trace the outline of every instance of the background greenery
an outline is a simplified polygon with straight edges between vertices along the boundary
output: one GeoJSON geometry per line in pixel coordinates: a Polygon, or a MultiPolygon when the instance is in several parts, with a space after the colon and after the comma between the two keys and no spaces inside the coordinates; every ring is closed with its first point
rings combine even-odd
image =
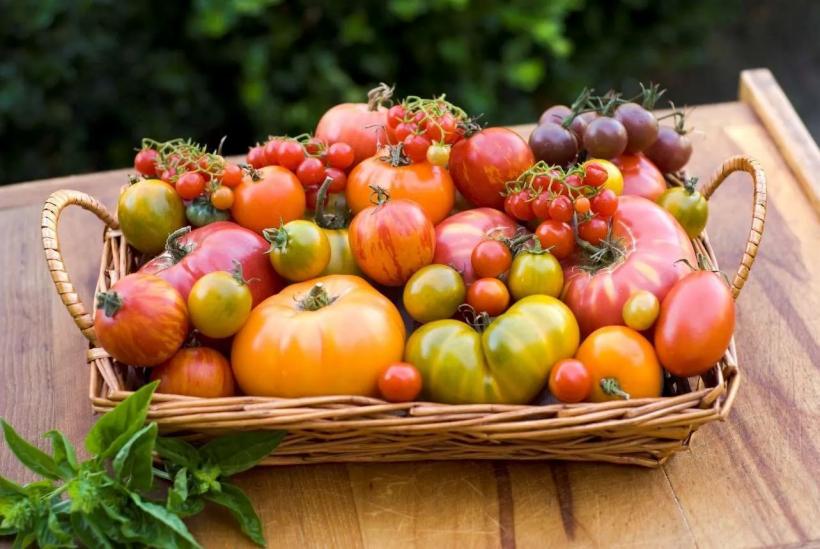
{"type": "Polygon", "coordinates": [[[105,0],[41,0],[37,2],[0,0],[0,144],[0,183],[128,165],[141,136],[163,139],[185,135],[214,145],[227,133],[226,151],[238,152],[270,133],[298,133],[312,129],[326,108],[341,101],[362,101],[367,89],[380,81],[397,84],[398,94],[430,95],[446,91],[450,99],[494,124],[531,122],[546,105],[571,99],[583,86],[637,88],[637,81],[672,75],[708,61],[704,43],[739,12],[740,0],[629,0],[618,3],[603,0],[377,0],[359,2],[255,0],[129,1],[105,0]]]}

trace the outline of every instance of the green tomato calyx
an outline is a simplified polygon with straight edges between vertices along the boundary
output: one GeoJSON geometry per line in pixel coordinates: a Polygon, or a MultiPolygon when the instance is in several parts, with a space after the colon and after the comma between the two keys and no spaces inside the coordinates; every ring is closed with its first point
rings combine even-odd
{"type": "Polygon", "coordinates": [[[288,246],[290,237],[283,223],[279,228],[269,228],[263,230],[263,237],[272,245],[266,253],[270,253],[275,250],[284,251],[288,246]]]}
{"type": "Polygon", "coordinates": [[[166,255],[171,259],[172,264],[176,264],[191,252],[192,252],[195,246],[191,243],[181,244],[181,238],[191,232],[191,226],[187,226],[176,230],[170,234],[166,240],[165,249],[166,255]]]}
{"type": "Polygon", "coordinates": [[[631,398],[629,394],[622,389],[617,379],[613,377],[609,377],[600,379],[600,387],[604,393],[610,396],[618,396],[624,400],[628,400],[631,398]]]}
{"type": "Polygon", "coordinates": [[[122,299],[116,291],[110,290],[112,291],[102,292],[98,293],[96,297],[96,308],[103,310],[106,317],[111,318],[120,310],[123,304],[122,299]]]}
{"type": "Polygon", "coordinates": [[[687,194],[691,195],[697,191],[697,183],[699,178],[695,176],[696,177],[691,177],[687,179],[683,182],[683,187],[687,194]]]}
{"type": "Polygon", "coordinates": [[[323,283],[317,283],[300,299],[297,300],[300,309],[307,311],[316,311],[332,304],[337,298],[330,295],[323,283]]]}

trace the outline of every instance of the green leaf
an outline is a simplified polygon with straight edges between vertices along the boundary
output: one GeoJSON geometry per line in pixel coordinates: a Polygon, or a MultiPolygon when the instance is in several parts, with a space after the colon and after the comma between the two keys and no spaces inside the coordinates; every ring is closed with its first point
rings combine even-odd
{"type": "Polygon", "coordinates": [[[12,549],[23,549],[33,544],[36,540],[36,536],[35,532],[31,531],[18,533],[12,545],[12,549]]]}
{"type": "Polygon", "coordinates": [[[78,470],[78,466],[75,449],[72,443],[60,431],[52,430],[45,434],[46,437],[51,439],[53,458],[59,468],[63,474],[63,478],[74,476],[78,470]]]}
{"type": "Polygon", "coordinates": [[[104,530],[98,523],[98,519],[94,514],[75,513],[70,515],[71,524],[74,534],[84,545],[90,548],[96,548],[113,549],[114,545],[110,541],[104,530]]]}
{"type": "Polygon", "coordinates": [[[180,439],[168,437],[158,437],[156,441],[155,449],[162,459],[173,464],[191,469],[195,468],[200,463],[200,457],[196,448],[188,442],[180,439]]]}
{"type": "Polygon", "coordinates": [[[26,492],[22,486],[0,475],[0,497],[14,494],[25,495],[26,492]]]}
{"type": "Polygon", "coordinates": [[[221,469],[223,475],[230,476],[249,469],[256,465],[259,461],[270,454],[279,444],[286,434],[284,431],[250,431],[227,435],[213,440],[201,447],[200,453],[212,463],[221,469]]]}
{"type": "Polygon", "coordinates": [[[39,547],[77,547],[73,541],[74,537],[69,529],[69,516],[65,514],[59,514],[49,510],[45,516],[40,519],[37,530],[37,539],[39,547]]]}
{"type": "Polygon", "coordinates": [[[154,503],[143,500],[137,493],[130,493],[130,497],[139,508],[172,530],[195,547],[200,547],[180,518],[163,507],[154,503]]]}
{"type": "Polygon", "coordinates": [[[204,497],[210,501],[227,508],[239,524],[242,531],[253,541],[262,547],[266,547],[262,524],[249,499],[245,493],[239,488],[231,483],[222,482],[222,491],[206,494],[204,497]]]}
{"type": "Polygon", "coordinates": [[[127,441],[117,453],[113,461],[113,466],[116,476],[130,488],[140,490],[149,490],[153,483],[153,460],[152,455],[158,431],[157,423],[152,423],[138,431],[127,441]]]}
{"type": "Polygon", "coordinates": [[[90,430],[85,440],[87,450],[104,458],[113,456],[142,427],[145,422],[151,398],[159,382],[155,381],[142,387],[123,401],[112,410],[100,418],[90,430]]]}
{"type": "Polygon", "coordinates": [[[38,448],[29,443],[19,436],[13,428],[4,420],[0,420],[6,441],[9,447],[16,457],[27,467],[33,471],[44,477],[54,479],[62,478],[62,473],[53,458],[48,455],[38,448]]]}
{"type": "Polygon", "coordinates": [[[167,493],[166,508],[175,513],[183,517],[198,514],[204,507],[204,501],[198,497],[189,497],[188,482],[189,473],[187,468],[181,468],[174,477],[174,483],[171,489],[167,493]]]}

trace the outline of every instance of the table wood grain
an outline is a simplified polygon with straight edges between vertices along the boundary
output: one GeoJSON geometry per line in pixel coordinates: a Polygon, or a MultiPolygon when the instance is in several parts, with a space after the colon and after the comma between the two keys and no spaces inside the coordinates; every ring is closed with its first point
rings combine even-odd
{"type": "MultiPolygon", "coordinates": [[[[738,102],[696,107],[691,116],[695,152],[688,169],[705,179],[729,155],[743,153],[758,158],[769,176],[769,204],[765,235],[752,274],[738,301],[737,341],[739,365],[744,377],[737,400],[727,422],[707,425],[695,434],[690,449],[657,470],[621,466],[581,463],[462,462],[301,466],[257,469],[236,478],[259,509],[271,547],[360,547],[397,548],[601,546],[730,547],[800,545],[820,540],[820,304],[820,223],[798,178],[800,155],[786,156],[780,148],[799,147],[810,152],[812,143],[792,143],[793,132],[775,137],[754,111],[768,104],[758,100],[754,105],[738,102]]],[[[112,206],[128,171],[123,170],[0,187],[0,363],[0,414],[31,439],[56,426],[79,444],[94,420],[87,398],[86,344],[54,292],[41,251],[38,222],[42,203],[53,189],[71,188],[90,193],[112,206]]],[[[715,195],[708,229],[725,272],[739,263],[751,215],[751,190],[743,175],[733,175],[715,195]]],[[[66,212],[60,233],[67,263],[83,298],[89,303],[97,276],[102,228],[92,215],[76,209],[66,212]]],[[[211,509],[189,522],[195,535],[206,547],[243,547],[248,545],[227,517],[211,509]]],[[[0,473],[23,481],[31,478],[0,444],[0,473]]],[[[818,172],[805,171],[813,186],[818,172]]]]}

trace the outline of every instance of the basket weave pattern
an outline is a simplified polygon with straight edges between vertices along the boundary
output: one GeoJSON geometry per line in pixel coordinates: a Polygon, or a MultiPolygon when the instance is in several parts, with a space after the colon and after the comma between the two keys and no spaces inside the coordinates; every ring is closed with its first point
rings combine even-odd
{"type": "MultiPolygon", "coordinates": [[[[733,339],[725,355],[715,367],[698,379],[675,381],[675,396],[594,403],[530,405],[454,405],[420,402],[392,404],[375,398],[355,396],[330,396],[290,399],[245,396],[205,399],[163,394],[155,394],[148,416],[165,432],[175,432],[197,438],[240,429],[284,429],[289,433],[276,452],[261,463],[275,465],[323,462],[374,462],[453,459],[578,460],[656,466],[687,446],[693,432],[703,424],[727,417],[737,392],[740,379],[733,339]]],[[[95,412],[105,412],[127,397],[138,382],[135,369],[114,360],[96,342],[92,319],[73,287],[60,252],[57,230],[61,210],[73,204],[95,213],[106,225],[97,291],[104,291],[137,267],[134,254],[126,244],[115,218],[96,199],[77,191],[60,190],[51,195],[43,208],[42,237],[48,266],[59,295],[90,345],[86,356],[90,367],[89,395],[95,412]]],[[[766,178],[757,162],[743,155],[728,159],[701,190],[708,199],[731,172],[740,171],[750,174],[754,188],[753,221],[740,266],[732,281],[732,295],[737,296],[748,277],[763,231],[766,208],[766,178]]],[[[693,242],[696,251],[718,266],[706,233],[693,242]]],[[[670,176],[669,185],[680,185],[680,180],[670,176]]]]}

